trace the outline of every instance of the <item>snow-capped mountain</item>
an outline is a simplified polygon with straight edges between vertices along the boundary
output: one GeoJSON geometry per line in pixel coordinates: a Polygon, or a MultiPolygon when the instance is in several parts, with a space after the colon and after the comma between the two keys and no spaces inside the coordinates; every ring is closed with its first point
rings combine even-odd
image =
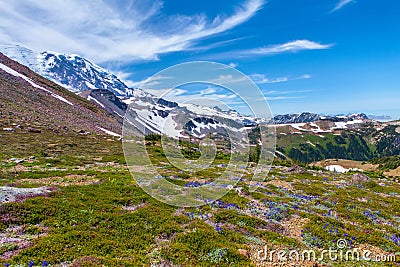
{"type": "Polygon", "coordinates": [[[203,138],[210,134],[217,135],[226,136],[227,131],[243,131],[258,124],[263,120],[242,115],[234,111],[223,111],[217,108],[204,107],[193,104],[181,104],[156,97],[140,89],[136,89],[131,92],[132,96],[123,100],[123,102],[130,106],[126,114],[126,119],[143,133],[147,134],[151,133],[164,134],[174,137],[186,137],[189,135],[199,138],[203,138]]]}
{"type": "Polygon", "coordinates": [[[106,134],[118,135],[121,131],[120,117],[111,115],[103,109],[86,101],[77,95],[39,75],[30,69],[14,61],[0,53],[0,114],[3,119],[1,124],[9,129],[13,132],[31,132],[40,133],[44,131],[55,133],[79,133],[83,134],[88,133],[106,134]]]}
{"type": "Polygon", "coordinates": [[[78,92],[95,89],[106,89],[112,91],[118,96],[126,96],[128,88],[120,79],[109,71],[77,55],[68,55],[52,52],[43,52],[38,54],[31,50],[17,45],[0,45],[0,51],[12,59],[30,68],[39,74],[63,86],[69,90],[74,92],[78,92]]]}
{"type": "Polygon", "coordinates": [[[278,115],[274,117],[271,121],[271,123],[276,124],[280,124],[299,123],[303,123],[312,122],[316,121],[320,119],[320,117],[318,114],[308,113],[303,113],[299,114],[292,114],[278,115]]]}
{"type": "Polygon", "coordinates": [[[77,55],[67,55],[51,52],[42,52],[38,58],[39,68],[44,75],[50,79],[56,81],[64,86],[68,89],[75,92],[93,89],[106,89],[111,91],[120,96],[126,95],[126,92],[128,88],[125,84],[109,71],[102,68],[77,55]]]}
{"type": "Polygon", "coordinates": [[[270,123],[279,125],[286,124],[305,123],[309,123],[319,121],[339,122],[358,121],[365,121],[369,119],[364,113],[358,114],[343,115],[329,116],[324,116],[317,114],[306,112],[299,114],[294,114],[278,115],[273,118],[270,123]]]}
{"type": "Polygon", "coordinates": [[[111,113],[117,114],[123,118],[129,103],[132,107],[130,115],[131,122],[143,133],[161,133],[176,137],[191,135],[200,138],[211,132],[217,134],[223,134],[226,129],[236,130],[257,125],[267,121],[243,115],[233,110],[223,111],[218,108],[205,107],[193,104],[180,104],[163,99],[138,89],[130,89],[120,80],[110,72],[77,55],[68,55],[52,52],[44,52],[37,54],[26,48],[10,45],[2,45],[0,49],[12,58],[27,66],[39,74],[63,86],[69,90],[76,93],[111,113]]]}
{"type": "Polygon", "coordinates": [[[38,73],[37,68],[37,54],[33,51],[27,48],[22,47],[18,45],[17,45],[0,44],[0,52],[1,52],[8,57],[18,62],[19,63],[28,67],[32,70],[38,73]]]}

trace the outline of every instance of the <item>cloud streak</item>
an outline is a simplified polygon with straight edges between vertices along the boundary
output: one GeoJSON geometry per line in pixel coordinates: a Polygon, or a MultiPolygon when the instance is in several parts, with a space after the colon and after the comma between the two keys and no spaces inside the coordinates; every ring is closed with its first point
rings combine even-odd
{"type": "Polygon", "coordinates": [[[351,3],[355,2],[355,0],[340,0],[336,5],[331,11],[331,13],[335,12],[341,9],[345,6],[351,3]]]}
{"type": "Polygon", "coordinates": [[[253,80],[256,84],[268,84],[281,83],[290,81],[295,80],[310,79],[311,77],[311,75],[307,74],[292,78],[287,76],[283,77],[273,78],[266,77],[268,76],[264,74],[251,74],[253,75],[249,75],[249,78],[253,80]]]}
{"type": "Polygon", "coordinates": [[[323,44],[316,42],[308,40],[296,40],[285,43],[272,45],[257,48],[238,50],[219,54],[210,56],[213,58],[243,58],[252,57],[271,56],[286,53],[293,53],[308,50],[323,50],[331,48],[334,44],[323,44]]]}
{"type": "Polygon", "coordinates": [[[255,55],[253,56],[262,55],[271,55],[289,52],[296,52],[306,50],[320,50],[327,49],[333,46],[331,45],[333,44],[322,44],[315,42],[307,40],[295,40],[297,41],[286,42],[288,43],[274,45],[258,48],[240,51],[244,55],[255,55]]]}
{"type": "Polygon", "coordinates": [[[117,60],[127,61],[140,60],[157,60],[159,55],[172,52],[190,50],[199,40],[230,30],[252,18],[265,4],[265,0],[248,0],[236,7],[233,13],[229,16],[221,14],[213,18],[209,18],[203,14],[190,16],[176,15],[167,16],[161,12],[163,5],[163,1],[139,1],[135,0],[117,1],[99,0],[95,1],[63,0],[55,0],[50,4],[40,0],[28,0],[14,1],[0,0],[0,37],[5,42],[19,44],[38,51],[49,50],[79,54],[98,63],[117,60]]]}

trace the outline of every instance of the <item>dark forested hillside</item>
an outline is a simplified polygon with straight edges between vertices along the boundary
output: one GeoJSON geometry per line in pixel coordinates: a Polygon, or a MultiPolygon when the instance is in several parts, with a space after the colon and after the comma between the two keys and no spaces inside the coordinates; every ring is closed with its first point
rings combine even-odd
{"type": "Polygon", "coordinates": [[[396,131],[397,126],[393,125],[385,127],[381,130],[377,130],[370,125],[359,129],[343,130],[340,135],[336,134],[317,135],[310,133],[282,135],[278,136],[278,150],[294,160],[304,163],[308,163],[325,159],[346,159],[360,161],[368,161],[377,158],[381,158],[400,155],[400,134],[396,131]]]}

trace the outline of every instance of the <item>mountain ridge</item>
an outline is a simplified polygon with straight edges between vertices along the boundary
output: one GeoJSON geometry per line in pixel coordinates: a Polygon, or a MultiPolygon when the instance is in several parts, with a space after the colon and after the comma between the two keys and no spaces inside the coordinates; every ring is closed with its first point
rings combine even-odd
{"type": "Polygon", "coordinates": [[[24,128],[33,127],[43,130],[49,130],[56,133],[71,132],[87,132],[100,134],[104,134],[104,130],[120,133],[122,120],[118,121],[118,117],[113,115],[71,92],[39,75],[27,67],[7,57],[0,53],[0,102],[2,114],[2,126],[11,128],[16,125],[24,128]]]}
{"type": "Polygon", "coordinates": [[[328,116],[307,112],[296,114],[290,114],[276,115],[270,120],[243,115],[234,110],[224,111],[219,109],[191,104],[181,104],[154,96],[142,90],[129,88],[116,76],[109,71],[104,69],[77,55],[69,55],[53,52],[44,52],[40,54],[36,54],[31,50],[18,46],[2,45],[2,49],[7,51],[15,58],[30,66],[35,72],[46,77],[60,85],[88,100],[109,113],[117,116],[120,120],[124,117],[129,105],[135,108],[131,115],[132,123],[136,124],[144,133],[155,133],[160,134],[165,133],[177,137],[182,135],[185,129],[190,130],[185,133],[199,137],[203,137],[213,129],[220,128],[224,126],[241,125],[243,129],[254,127],[260,124],[273,124],[279,126],[290,124],[296,130],[301,131],[328,132],[338,129],[342,129],[369,121],[368,117],[364,113],[357,114],[328,116]],[[177,130],[176,128],[179,123],[175,120],[181,119],[183,115],[191,117],[184,129],[177,130]],[[166,121],[172,122],[173,126],[165,127],[166,121]],[[218,125],[217,121],[223,123],[218,125]],[[167,133],[162,131],[168,129],[167,133]],[[328,123],[330,127],[326,127],[328,123]]]}
{"type": "Polygon", "coordinates": [[[16,124],[23,124],[44,129],[49,129],[58,133],[70,130],[80,133],[90,132],[114,135],[121,133],[122,122],[125,115],[130,119],[130,123],[134,125],[138,133],[145,134],[165,134],[178,138],[191,136],[201,139],[211,134],[224,135],[224,127],[236,131],[254,131],[259,124],[274,124],[277,128],[278,137],[287,141],[290,145],[292,138],[284,137],[288,135],[302,137],[310,134],[310,141],[306,138],[298,142],[293,149],[287,148],[279,150],[294,159],[308,162],[321,159],[335,155],[342,155],[346,158],[354,158],[350,146],[344,150],[344,145],[335,142],[337,138],[324,138],[328,135],[336,136],[344,132],[352,133],[358,131],[361,137],[351,137],[357,141],[347,142],[347,145],[364,146],[364,153],[363,159],[371,159],[374,150],[379,151],[377,155],[390,156],[397,153],[400,146],[396,123],[379,123],[369,119],[364,113],[356,114],[328,116],[307,112],[296,114],[287,114],[275,116],[269,121],[243,115],[234,110],[224,111],[217,108],[205,107],[192,104],[181,104],[160,98],[140,89],[127,89],[124,96],[116,95],[114,91],[106,89],[93,89],[81,91],[77,94],[58,85],[37,74],[28,68],[0,54],[0,64],[10,67],[14,74],[6,73],[4,66],[0,71],[3,90],[1,103],[6,103],[6,110],[12,113],[14,118],[19,118],[11,124],[3,123],[4,127],[16,124]],[[319,143],[313,144],[313,136],[319,136],[321,144],[326,142],[322,139],[333,140],[332,145],[327,141],[327,145],[337,150],[334,154],[329,154],[324,146],[314,149],[319,143]],[[371,149],[365,145],[365,141],[377,143],[371,149]],[[180,129],[176,129],[178,122],[183,119],[185,123],[180,129]],[[27,119],[37,123],[20,122],[19,117],[27,119]],[[33,114],[39,114],[38,119],[30,115],[33,109],[33,114]],[[19,99],[23,99],[29,105],[23,105],[19,99]],[[368,129],[364,133],[359,130],[364,128],[368,129]],[[24,92],[28,97],[33,99],[25,99],[24,92]],[[32,102],[34,98],[38,102],[32,102]]]}
{"type": "Polygon", "coordinates": [[[28,67],[40,75],[45,77],[54,82],[74,92],[80,92],[93,89],[107,89],[119,96],[126,96],[129,88],[115,75],[103,68],[78,55],[69,55],[56,52],[44,51],[46,52],[37,53],[27,48],[16,45],[10,45],[0,44],[0,51],[2,52],[10,58],[28,67]]]}
{"type": "MultiPolygon", "coordinates": [[[[2,44],[0,49],[8,53],[10,57],[22,64],[29,67],[39,74],[63,86],[73,92],[78,93],[89,90],[100,89],[106,89],[112,92],[121,99],[133,96],[132,92],[137,89],[130,88],[114,74],[107,70],[77,55],[68,55],[56,52],[47,51],[40,53],[36,53],[30,49],[15,45],[6,45],[2,44]]],[[[274,116],[268,123],[280,125],[283,124],[302,123],[306,123],[318,121],[331,121],[335,122],[357,120],[368,120],[369,118],[364,113],[356,114],[327,116],[309,112],[304,112],[297,114],[282,114],[274,116]]],[[[234,111],[228,111],[237,118],[241,118],[242,122],[246,124],[252,125],[265,122],[259,119],[248,119],[252,116],[247,116],[234,111]]],[[[223,111],[214,108],[218,113],[223,111]]],[[[207,106],[203,109],[209,109],[207,106]]]]}

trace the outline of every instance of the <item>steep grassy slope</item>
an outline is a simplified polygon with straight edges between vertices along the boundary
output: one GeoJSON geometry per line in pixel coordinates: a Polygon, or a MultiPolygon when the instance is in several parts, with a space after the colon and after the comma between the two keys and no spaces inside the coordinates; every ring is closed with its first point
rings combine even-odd
{"type": "Polygon", "coordinates": [[[111,114],[97,106],[52,82],[36,74],[28,68],[0,54],[0,63],[18,73],[18,75],[23,75],[25,79],[9,73],[11,71],[5,71],[4,68],[0,68],[0,121],[2,128],[13,128],[19,131],[15,126],[20,125],[26,130],[28,126],[44,130],[48,130],[58,133],[62,133],[70,131],[81,132],[104,133],[99,127],[115,132],[120,133],[121,129],[121,122],[118,122],[117,116],[111,114]]]}

